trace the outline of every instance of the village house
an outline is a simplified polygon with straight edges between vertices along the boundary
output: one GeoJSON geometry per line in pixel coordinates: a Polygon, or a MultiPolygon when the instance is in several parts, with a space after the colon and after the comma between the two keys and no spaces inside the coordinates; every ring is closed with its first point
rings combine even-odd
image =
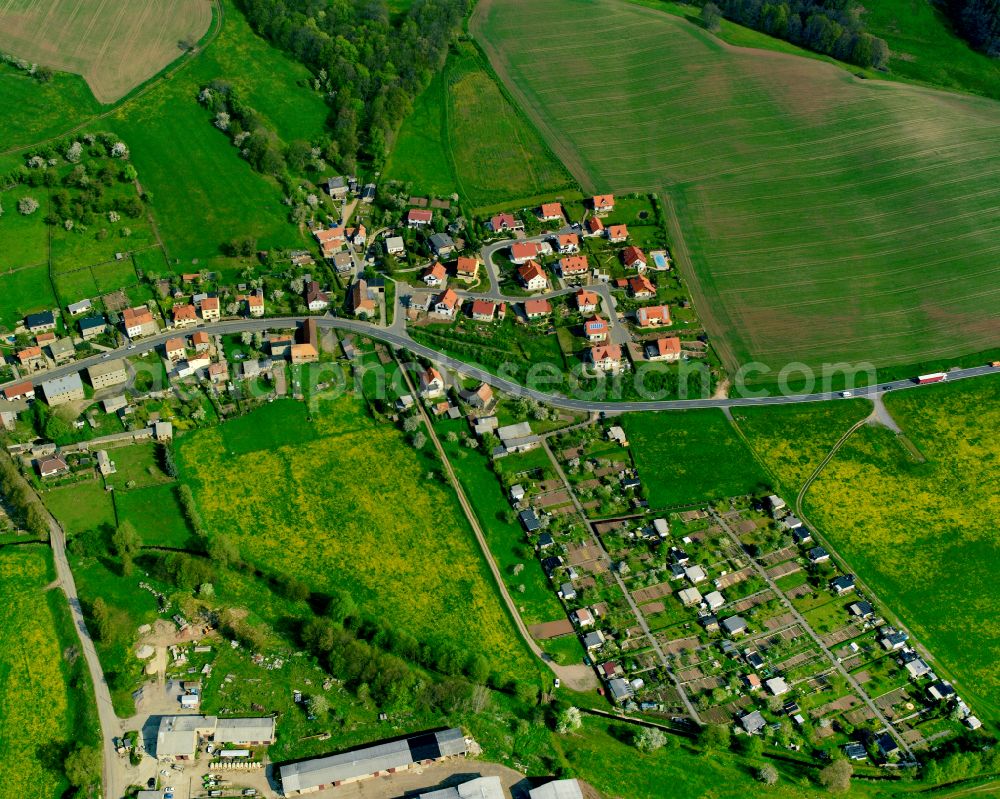
{"type": "Polygon", "coordinates": [[[53,331],[45,331],[47,332],[40,333],[35,336],[35,341],[37,345],[44,348],[47,345],[55,341],[57,337],[53,331]]]}
{"type": "Polygon", "coordinates": [[[646,328],[672,325],[668,305],[656,305],[637,309],[635,313],[637,321],[641,327],[646,328]]]}
{"type": "Polygon", "coordinates": [[[425,284],[431,287],[441,287],[445,282],[447,277],[447,273],[443,264],[439,263],[435,263],[422,274],[422,279],[425,284]]]}
{"type": "Polygon", "coordinates": [[[186,343],[184,338],[171,338],[166,341],[164,345],[165,356],[169,361],[174,362],[184,358],[186,350],[186,343]]]}
{"type": "Polygon", "coordinates": [[[107,324],[104,316],[98,315],[99,316],[88,317],[80,320],[79,325],[81,335],[84,341],[88,341],[101,335],[107,331],[107,324]]]}
{"type": "Polygon", "coordinates": [[[39,473],[42,478],[47,478],[67,473],[70,469],[67,463],[61,456],[55,455],[48,458],[37,461],[39,473]]]}
{"type": "Polygon", "coordinates": [[[570,618],[577,627],[583,628],[595,625],[595,619],[591,611],[586,608],[582,608],[573,611],[570,615],[570,618]]]}
{"type": "Polygon", "coordinates": [[[574,299],[578,309],[582,313],[592,313],[597,310],[599,302],[599,295],[594,292],[580,288],[574,295],[574,299]]]}
{"type": "Polygon", "coordinates": [[[220,319],[221,314],[220,305],[220,301],[218,297],[206,297],[200,301],[200,310],[203,319],[207,321],[216,320],[220,319]]]}
{"type": "Polygon", "coordinates": [[[457,278],[468,284],[476,281],[478,276],[479,263],[478,259],[471,257],[459,257],[455,263],[455,273],[457,278]]]}
{"type": "Polygon", "coordinates": [[[85,395],[83,384],[79,372],[74,372],[68,375],[43,382],[40,387],[46,401],[50,407],[54,407],[78,400],[84,399],[85,395]]]}
{"type": "Polygon", "coordinates": [[[856,589],[856,583],[854,575],[849,574],[847,575],[840,575],[834,578],[830,582],[830,587],[839,597],[856,589]]]}
{"type": "Polygon", "coordinates": [[[627,226],[623,224],[619,225],[612,225],[607,227],[607,237],[610,243],[620,243],[627,240],[628,236],[627,226]]]}
{"type": "Polygon", "coordinates": [[[640,273],[646,270],[648,262],[645,255],[641,249],[633,245],[629,245],[622,250],[622,262],[626,268],[638,270],[640,273]]]}
{"type": "Polygon", "coordinates": [[[592,198],[591,205],[594,212],[600,214],[613,212],[615,205],[614,195],[607,194],[605,195],[597,195],[592,198]]]}
{"type": "Polygon", "coordinates": [[[263,316],[265,312],[264,297],[263,292],[259,290],[248,295],[246,299],[247,310],[249,317],[258,318],[263,316]]]}
{"type": "Polygon", "coordinates": [[[555,202],[550,203],[545,203],[540,206],[538,217],[541,221],[548,221],[563,220],[563,211],[561,203],[555,202]]]}
{"type": "Polygon", "coordinates": [[[747,622],[741,616],[733,616],[721,621],[720,625],[723,632],[732,637],[745,634],[748,628],[747,622]]]}
{"type": "Polygon", "coordinates": [[[557,269],[560,275],[564,279],[578,279],[585,276],[589,270],[588,260],[586,256],[577,255],[561,258],[557,263],[557,269]]]}
{"type": "Polygon", "coordinates": [[[349,188],[346,178],[342,176],[329,177],[326,183],[327,191],[331,198],[337,200],[342,200],[347,197],[349,188]]]}
{"type": "Polygon", "coordinates": [[[513,231],[524,231],[524,224],[510,213],[501,213],[492,217],[489,221],[487,225],[491,232],[495,233],[513,231]]]}
{"type": "Polygon", "coordinates": [[[679,590],[677,594],[679,600],[684,606],[689,607],[699,604],[702,600],[702,596],[699,590],[693,587],[688,587],[679,590]]]}
{"type": "Polygon", "coordinates": [[[549,301],[544,299],[528,299],[523,304],[524,312],[527,319],[533,320],[545,317],[552,313],[552,307],[549,301]]]}
{"type": "Polygon", "coordinates": [[[817,546],[810,549],[807,553],[807,555],[811,563],[816,564],[829,561],[830,559],[830,553],[821,546],[817,546]]]}
{"type": "Polygon", "coordinates": [[[540,265],[534,261],[530,261],[521,266],[517,271],[518,278],[522,285],[529,291],[544,291],[548,286],[548,280],[544,271],[540,265]]]}
{"type": "Polygon", "coordinates": [[[585,227],[586,231],[584,235],[594,237],[603,235],[605,231],[605,227],[601,219],[596,216],[591,216],[586,220],[585,227]]]}
{"type": "Polygon", "coordinates": [[[293,341],[291,336],[283,334],[272,334],[268,335],[268,345],[270,354],[274,358],[282,358],[286,356],[293,341]]]}
{"type": "Polygon", "coordinates": [[[584,322],[584,336],[592,343],[605,341],[608,336],[608,323],[600,317],[595,315],[584,322]]]}
{"type": "Polygon", "coordinates": [[[340,251],[346,240],[344,228],[340,225],[332,228],[315,230],[313,232],[314,237],[320,245],[322,254],[325,259],[332,259],[336,253],[340,251]]]}
{"type": "Polygon", "coordinates": [[[131,339],[144,336],[152,335],[158,332],[158,326],[147,306],[138,306],[124,309],[122,319],[126,335],[131,339]]]}
{"type": "Polygon", "coordinates": [[[36,371],[46,366],[46,360],[41,348],[37,346],[31,346],[19,351],[16,356],[20,365],[29,371],[36,371]]]}
{"type": "Polygon", "coordinates": [[[93,306],[90,299],[84,299],[66,306],[68,313],[72,316],[77,316],[91,310],[93,306]]]}
{"type": "Polygon", "coordinates": [[[488,300],[476,299],[471,304],[470,314],[473,320],[481,322],[488,322],[493,321],[497,308],[496,304],[488,300]]]}
{"type": "Polygon", "coordinates": [[[582,641],[585,649],[589,652],[599,649],[604,645],[606,638],[602,630],[594,630],[584,635],[582,641]]]}
{"type": "Polygon", "coordinates": [[[371,299],[367,282],[362,279],[358,279],[352,286],[349,295],[349,302],[352,313],[356,316],[360,316],[369,317],[375,314],[377,307],[376,303],[371,299]]]}
{"type": "Polygon", "coordinates": [[[613,373],[619,371],[623,365],[622,349],[619,345],[613,344],[605,344],[590,348],[588,355],[590,361],[596,369],[608,373],[613,373]]]}
{"type": "Polygon", "coordinates": [[[306,305],[309,311],[314,312],[326,310],[329,305],[329,298],[327,294],[321,290],[320,285],[315,281],[310,281],[305,284],[303,295],[306,305]]]}
{"type": "Polygon", "coordinates": [[[3,391],[5,399],[12,402],[23,399],[28,400],[34,399],[35,393],[34,387],[30,381],[26,381],[6,388],[3,391]]]}
{"type": "Polygon", "coordinates": [[[332,261],[335,271],[339,274],[344,274],[350,272],[354,266],[354,261],[351,253],[345,251],[343,252],[339,252],[334,255],[332,261]]]}
{"type": "Polygon", "coordinates": [[[540,245],[534,242],[515,242],[510,247],[510,257],[513,264],[518,265],[524,264],[537,257],[542,251],[540,245]]]}
{"type": "Polygon", "coordinates": [[[445,233],[435,233],[429,239],[429,246],[436,256],[440,258],[446,258],[450,256],[456,248],[455,242],[449,234],[445,233]]]}
{"type": "Polygon", "coordinates": [[[210,363],[208,370],[208,376],[212,384],[218,384],[226,381],[227,377],[227,371],[225,363],[220,362],[210,363]]]}
{"type": "Polygon", "coordinates": [[[631,296],[636,299],[648,299],[656,296],[656,288],[645,275],[640,275],[633,277],[628,280],[628,291],[631,296]]]}
{"type": "Polygon", "coordinates": [[[56,325],[55,317],[51,309],[46,311],[29,314],[24,318],[24,326],[29,332],[34,334],[50,330],[54,330],[56,325]]]}
{"type": "Polygon", "coordinates": [[[429,399],[443,396],[445,387],[441,373],[432,366],[420,373],[420,388],[422,397],[429,399]]]}
{"type": "Polygon", "coordinates": [[[677,337],[666,337],[654,340],[646,344],[646,351],[647,359],[651,361],[666,361],[671,362],[680,360],[681,354],[681,340],[677,337]]]}
{"type": "Polygon", "coordinates": [[[345,234],[346,238],[355,247],[364,247],[367,241],[367,230],[364,224],[359,224],[357,228],[351,227],[346,229],[345,234]]]}
{"type": "Polygon", "coordinates": [[[75,346],[70,338],[59,338],[51,341],[48,345],[49,354],[56,364],[63,364],[73,359],[76,353],[75,346]]]}
{"type": "Polygon", "coordinates": [[[387,237],[384,242],[386,254],[394,256],[405,254],[405,243],[403,238],[399,236],[395,236],[391,237],[387,237]]]}
{"type": "Polygon", "coordinates": [[[451,289],[446,289],[436,300],[434,306],[434,313],[449,318],[453,318],[458,307],[459,299],[455,291],[451,289]]]}
{"type": "Polygon", "coordinates": [[[569,234],[558,234],[555,238],[557,249],[560,254],[571,254],[578,253],[580,249],[579,240],[579,236],[573,232],[569,234]]]}
{"type": "Polygon", "coordinates": [[[197,324],[199,320],[196,309],[193,304],[187,304],[175,305],[172,310],[173,327],[185,327],[197,324]]]}
{"type": "Polygon", "coordinates": [[[88,379],[94,389],[98,390],[127,382],[128,378],[125,361],[121,359],[100,362],[87,368],[88,379]]]}
{"type": "Polygon", "coordinates": [[[408,228],[415,229],[423,228],[431,223],[433,216],[433,211],[424,209],[410,209],[407,214],[406,220],[408,228]]]}
{"type": "Polygon", "coordinates": [[[319,359],[319,353],[314,345],[309,343],[297,343],[291,345],[289,349],[290,360],[292,364],[300,364],[317,362],[319,359]]]}
{"type": "Polygon", "coordinates": [[[490,385],[486,383],[481,383],[477,389],[462,393],[462,399],[468,404],[478,410],[489,412],[495,404],[495,400],[494,393],[490,385]]]}

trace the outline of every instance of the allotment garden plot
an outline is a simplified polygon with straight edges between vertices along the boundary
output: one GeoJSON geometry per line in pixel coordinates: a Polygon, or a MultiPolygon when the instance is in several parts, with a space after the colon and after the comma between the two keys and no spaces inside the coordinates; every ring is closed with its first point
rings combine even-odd
{"type": "Polygon", "coordinates": [[[695,276],[695,299],[715,344],[730,366],[757,359],[776,371],[788,362],[869,361],[881,367],[956,356],[1000,345],[998,243],[1000,106],[995,101],[949,95],[902,85],[859,81],[838,67],[794,56],[728,47],[691,23],[654,10],[611,0],[589,3],[549,0],[527,6],[514,0],[489,0],[477,6],[470,26],[503,79],[584,188],[605,191],[666,190],[672,202],[675,258],[695,276]]]}

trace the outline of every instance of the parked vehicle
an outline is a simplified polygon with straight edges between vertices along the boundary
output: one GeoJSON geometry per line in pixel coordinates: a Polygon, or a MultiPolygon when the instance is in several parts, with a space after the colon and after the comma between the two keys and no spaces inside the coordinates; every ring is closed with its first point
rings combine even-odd
{"type": "Polygon", "coordinates": [[[915,382],[921,385],[934,383],[942,381],[947,378],[947,373],[943,372],[938,372],[934,373],[930,373],[916,377],[915,382]]]}

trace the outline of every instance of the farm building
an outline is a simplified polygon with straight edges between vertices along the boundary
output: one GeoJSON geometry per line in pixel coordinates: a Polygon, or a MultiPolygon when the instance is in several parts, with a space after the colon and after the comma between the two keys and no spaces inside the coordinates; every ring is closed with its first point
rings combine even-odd
{"type": "Polygon", "coordinates": [[[583,792],[579,782],[575,779],[563,779],[547,783],[529,791],[529,799],[583,799],[583,792]]]}
{"type": "Polygon", "coordinates": [[[505,794],[499,777],[491,776],[487,777],[478,777],[454,786],[419,794],[415,799],[505,799],[505,794]]]}

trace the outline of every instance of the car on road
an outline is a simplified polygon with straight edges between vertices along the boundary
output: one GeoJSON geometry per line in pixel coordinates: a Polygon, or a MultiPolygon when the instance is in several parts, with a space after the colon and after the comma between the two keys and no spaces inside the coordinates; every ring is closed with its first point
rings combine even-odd
{"type": "Polygon", "coordinates": [[[131,350],[135,349],[137,345],[133,343],[128,345],[127,349],[131,350]]]}
{"type": "Polygon", "coordinates": [[[110,357],[112,353],[108,352],[109,353],[105,353],[102,357],[102,359],[106,359],[110,357]]]}
{"type": "Polygon", "coordinates": [[[840,396],[843,398],[850,398],[854,395],[852,391],[842,391],[840,396]]]}
{"type": "Polygon", "coordinates": [[[556,689],[560,688],[561,684],[561,682],[560,678],[556,677],[554,680],[554,686],[556,689]]]}

